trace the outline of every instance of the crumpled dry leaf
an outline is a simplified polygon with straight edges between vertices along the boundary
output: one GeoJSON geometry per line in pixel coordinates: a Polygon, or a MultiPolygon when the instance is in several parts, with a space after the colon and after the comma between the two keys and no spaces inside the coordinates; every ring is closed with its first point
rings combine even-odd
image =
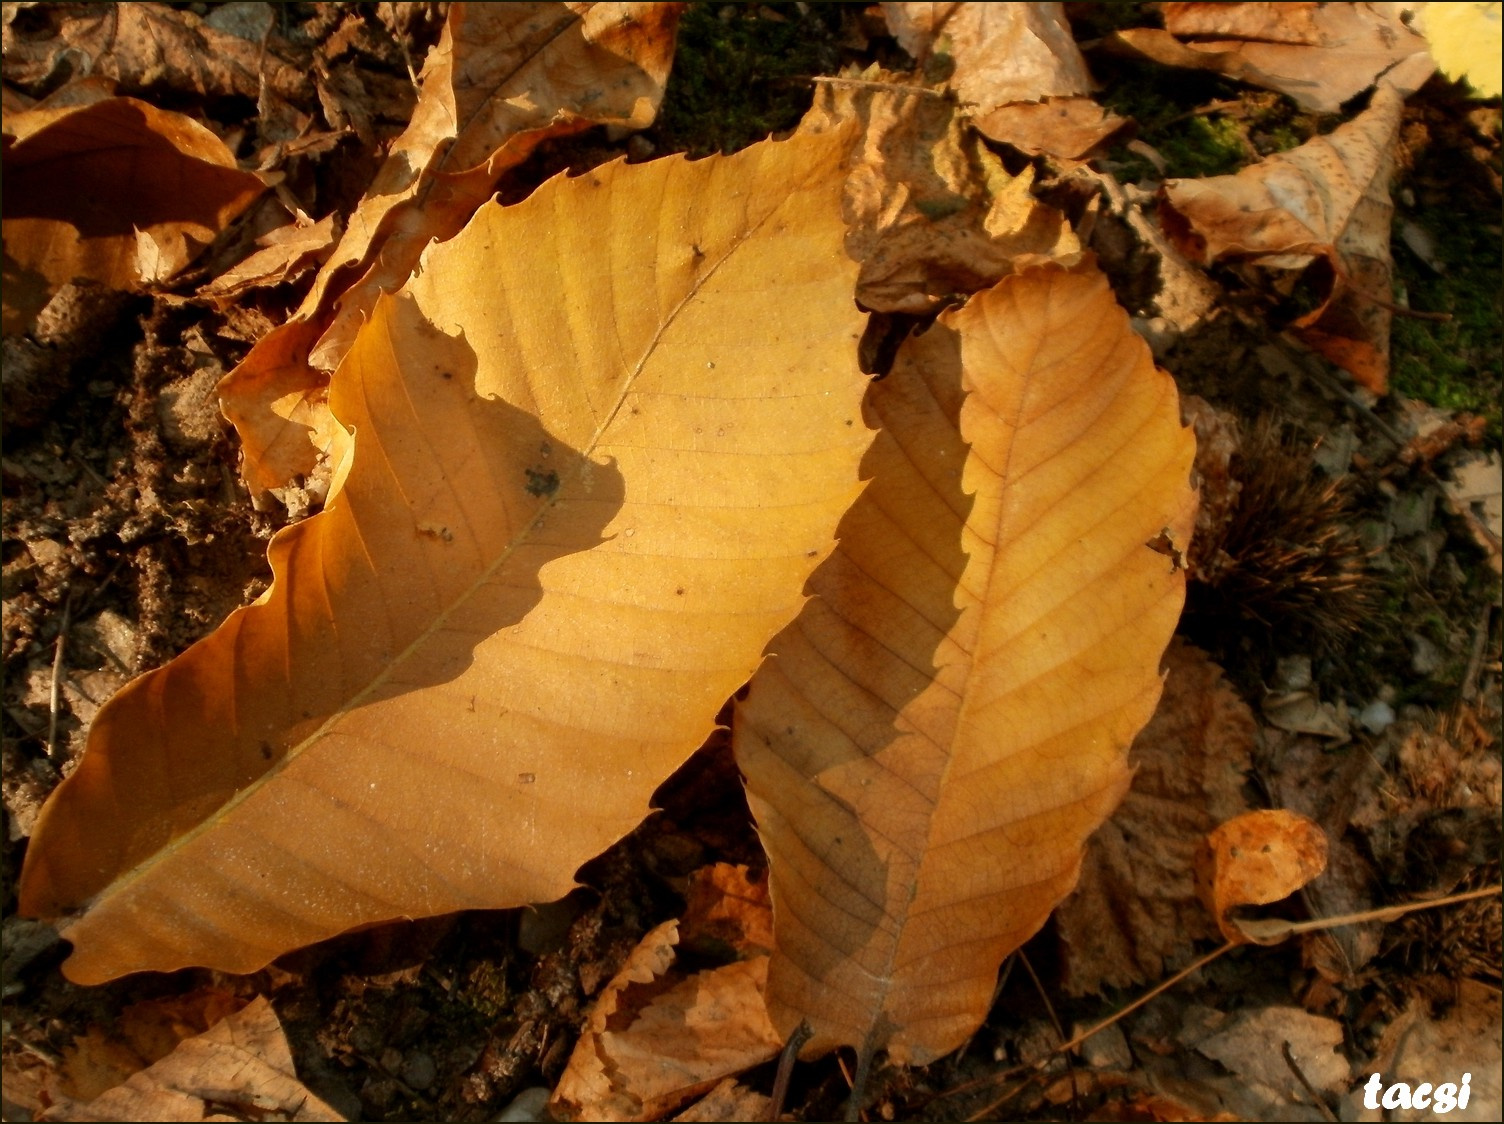
{"type": "Polygon", "coordinates": [[[1140,28],[1119,30],[1108,35],[1105,45],[1167,65],[1208,70],[1289,96],[1304,109],[1327,113],[1338,112],[1343,104],[1381,80],[1405,96],[1419,89],[1435,69],[1425,41],[1402,21],[1403,5],[1364,3],[1166,3],[1161,6],[1167,30],[1140,28]]]}
{"type": "Polygon", "coordinates": [[[4,118],[5,191],[3,195],[4,285],[4,333],[22,334],[59,287],[82,277],[125,291],[145,282],[143,263],[160,281],[182,269],[265,189],[259,177],[239,169],[231,152],[217,136],[192,119],[134,99],[109,97],[102,85],[92,84],[4,118]],[[141,236],[149,237],[150,262],[140,256],[141,236]]]}
{"type": "Polygon", "coordinates": [[[1047,153],[1070,159],[1081,159],[1128,124],[1128,120],[1096,104],[1088,96],[1095,87],[1060,3],[927,3],[887,2],[880,4],[890,27],[903,49],[930,70],[943,60],[953,67],[948,80],[976,128],[991,139],[1011,144],[1031,154],[1047,153]]]}
{"type": "Polygon", "coordinates": [[[190,10],[161,3],[100,4],[90,3],[7,4],[3,30],[4,79],[29,87],[48,86],[59,72],[109,79],[124,93],[143,94],[167,91],[176,97],[194,93],[203,98],[243,97],[255,101],[267,91],[280,99],[295,101],[306,98],[308,75],[278,55],[276,49],[221,30],[190,10]],[[27,9],[24,29],[17,24],[18,9],[27,9]]]}
{"type": "Polygon", "coordinates": [[[1049,155],[1075,161],[1086,160],[1130,125],[1131,121],[1087,97],[1048,98],[1036,103],[1021,102],[1003,106],[985,115],[973,118],[974,126],[988,138],[1006,143],[1032,156],[1049,155]]]}
{"type": "Polygon", "coordinates": [[[862,124],[842,207],[849,226],[848,253],[863,263],[856,296],[864,307],[879,312],[924,316],[992,284],[1015,269],[1017,262],[1043,257],[1071,261],[1081,248],[1063,215],[1033,198],[1031,168],[1016,177],[1008,174],[995,154],[964,128],[949,101],[922,89],[888,85],[882,72],[873,67],[860,76],[817,84],[814,103],[798,131],[817,135],[855,120],[862,124]]]}
{"type": "Polygon", "coordinates": [[[672,947],[677,941],[676,922],[668,921],[648,933],[596,1001],[548,1107],[555,1119],[603,1121],[653,1121],[732,1075],[771,1059],[781,1050],[782,1039],[769,1021],[762,999],[768,961],[765,955],[698,972],[674,981],[672,947]],[[634,985],[652,985],[634,993],[634,985]]]}
{"type": "Polygon", "coordinates": [[[1291,733],[1306,734],[1329,739],[1328,744],[1334,747],[1346,743],[1352,736],[1350,715],[1343,700],[1336,704],[1322,700],[1314,689],[1304,688],[1297,690],[1271,692],[1260,702],[1260,710],[1265,720],[1274,727],[1291,733]]]}
{"type": "Polygon", "coordinates": [[[63,1065],[47,1084],[48,1094],[55,1104],[66,1101],[89,1102],[126,1081],[130,1077],[171,1054],[181,1042],[202,1033],[246,1005],[244,1000],[217,988],[200,988],[186,994],[136,1003],[125,1008],[111,1028],[94,1027],[63,1050],[63,1065]]]}
{"type": "Polygon", "coordinates": [[[1203,836],[1217,824],[1246,810],[1242,792],[1258,728],[1252,713],[1207,654],[1176,637],[1165,654],[1166,685],[1155,714],[1134,742],[1130,759],[1135,767],[1133,786],[1114,815],[1091,840],[1076,891],[1056,911],[1055,924],[1061,940],[1063,987],[1073,996],[1152,982],[1191,959],[1194,942],[1215,936],[1217,931],[1198,899],[1192,877],[1193,859],[1203,836]]]}
{"type": "MultiPolygon", "coordinates": [[[[1433,1014],[1433,1000],[1425,995],[1411,995],[1404,1009],[1385,1030],[1368,1064],[1354,1067],[1364,1084],[1371,1073],[1381,1073],[1385,1087],[1403,1081],[1416,1091],[1425,1084],[1460,1083],[1463,1073],[1469,1074],[1469,1104],[1455,1118],[1473,1121],[1490,1121],[1500,1117],[1504,1102],[1504,1040],[1497,988],[1465,977],[1456,981],[1456,1003],[1433,1014]]],[[[1364,1111],[1363,1084],[1355,1083],[1342,1105],[1342,1118],[1360,1121],[1435,1121],[1440,1115],[1434,1102],[1425,1106],[1364,1111]]]]}
{"type": "Polygon", "coordinates": [[[1497,450],[1486,453],[1474,453],[1453,468],[1452,479],[1440,482],[1452,510],[1466,522],[1476,542],[1485,552],[1490,565],[1496,572],[1504,572],[1504,465],[1497,450]]]}
{"type": "Polygon", "coordinates": [[[62,1121],[190,1121],[276,1118],[294,1121],[340,1121],[345,1119],[298,1081],[287,1040],[268,1000],[259,997],[245,1008],[222,1019],[204,1033],[181,1043],[168,1056],[89,1102],[61,1101],[40,1115],[39,1119],[62,1121]]]}
{"type": "MultiPolygon", "coordinates": [[[[1345,1036],[1342,1024],[1295,1007],[1250,1007],[1235,1012],[1215,1031],[1195,1043],[1195,1050],[1227,1067],[1255,1091],[1263,1088],[1273,1095],[1275,1109],[1308,1103],[1307,1091],[1285,1058],[1286,1049],[1308,1083],[1329,1096],[1345,1090],[1351,1083],[1350,1065],[1342,1051],[1345,1036]]],[[[1254,1118],[1278,1119],[1278,1112],[1254,1118]]]]}
{"type": "Polygon", "coordinates": [[[770,1106],[770,1098],[739,1083],[734,1078],[726,1078],[699,1100],[673,1117],[674,1121],[686,1124],[715,1124],[725,1121],[755,1121],[767,1119],[770,1106]]]}
{"type": "Polygon", "coordinates": [[[1318,308],[1295,321],[1292,329],[1301,339],[1378,394],[1387,391],[1389,340],[1390,246],[1392,152],[1403,107],[1403,98],[1387,84],[1380,84],[1368,109],[1354,120],[1291,151],[1271,156],[1231,176],[1170,180],[1163,187],[1160,212],[1162,224],[1179,250],[1204,266],[1223,260],[1248,261],[1273,274],[1275,285],[1290,284],[1319,257],[1330,262],[1332,278],[1318,308]]]}
{"type": "Polygon", "coordinates": [[[771,908],[766,877],[751,880],[747,866],[719,863],[694,871],[690,878],[682,924],[684,945],[702,955],[723,955],[729,951],[741,956],[770,953],[774,947],[771,908]]]}
{"type": "Polygon", "coordinates": [[[1273,727],[1290,733],[1305,734],[1331,739],[1327,744],[1330,749],[1344,744],[1352,737],[1351,715],[1343,698],[1334,703],[1322,700],[1313,675],[1310,655],[1298,654],[1281,658],[1277,661],[1274,684],[1260,701],[1260,710],[1265,721],[1273,727]]]}
{"type": "Polygon", "coordinates": [[[799,611],[805,578],[833,545],[834,526],[859,489],[857,465],[871,436],[862,423],[855,346],[865,320],[850,300],[857,267],[843,257],[839,200],[850,136],[839,133],[756,145],[732,157],[611,165],[575,179],[554,179],[517,207],[486,206],[460,237],[431,248],[403,293],[380,300],[333,388],[333,414],[355,430],[325,511],[272,540],[272,589],[178,659],[134,681],[95,716],[85,757],[43,810],[29,848],[20,897],[27,914],[62,917],[75,950],[64,971],[80,982],[193,963],[250,972],[284,951],[370,921],[551,900],[571,890],[575,868],[637,825],[656,786],[704,741],[724,700],[752,674],[767,640],[799,611]]]}
{"type": "Polygon", "coordinates": [[[293,319],[261,342],[221,384],[222,408],[241,436],[244,459],[242,474],[255,492],[278,487],[313,467],[329,427],[316,420],[310,425],[279,410],[278,403],[295,402],[300,410],[322,411],[324,388],[381,293],[393,291],[408,278],[427,244],[452,238],[494,191],[503,174],[524,161],[543,141],[600,125],[643,128],[654,118],[671,63],[681,3],[455,4],[451,6],[443,36],[424,64],[418,105],[293,319]]]}
{"type": "Polygon", "coordinates": [[[1276,903],[1302,888],[1326,868],[1327,842],[1321,827],[1305,817],[1281,808],[1244,813],[1218,826],[1206,839],[1196,857],[1196,884],[1199,895],[1227,941],[1234,943],[1278,943],[1283,937],[1268,939],[1251,935],[1231,913],[1239,907],[1276,903]]]}
{"type": "Polygon", "coordinates": [[[815,1030],[808,1054],[846,1044],[919,1065],[959,1046],[986,1015],[1001,959],[1035,932],[1076,881],[1085,837],[1109,814],[1128,786],[1127,746],[1160,697],[1158,664],[1184,600],[1184,575],[1147,544],[1161,534],[1184,543],[1193,517],[1192,438],[1180,425],[1174,383],[1153,362],[1094,266],[1071,273],[1051,263],[1008,277],[906,344],[892,373],[873,387],[866,404],[880,431],[864,469],[873,479],[840,526],[838,550],[810,581],[814,599],[779,637],[736,712],[732,740],[769,861],[777,945],[769,982],[769,1010],[784,1034],[806,1018],[815,1030]]]}
{"type": "Polygon", "coordinates": [[[1440,69],[1450,78],[1464,80],[1481,98],[1499,97],[1504,90],[1504,6],[1496,0],[1485,2],[1417,3],[1417,28],[1425,37],[1432,55],[1440,69]]]}
{"type": "Polygon", "coordinates": [[[1084,59],[1076,45],[1061,3],[1021,3],[1001,5],[969,2],[931,3],[883,2],[881,8],[899,45],[922,64],[936,55],[949,57],[954,67],[950,82],[961,101],[985,112],[1010,102],[1037,101],[1045,97],[1067,97],[1091,93],[1094,86],[1084,59]]]}
{"type": "Polygon", "coordinates": [[[252,289],[284,283],[295,279],[323,259],[336,240],[336,216],[332,212],[319,221],[295,221],[272,231],[256,240],[262,248],[218,276],[199,290],[199,296],[213,300],[222,307],[252,289]]]}

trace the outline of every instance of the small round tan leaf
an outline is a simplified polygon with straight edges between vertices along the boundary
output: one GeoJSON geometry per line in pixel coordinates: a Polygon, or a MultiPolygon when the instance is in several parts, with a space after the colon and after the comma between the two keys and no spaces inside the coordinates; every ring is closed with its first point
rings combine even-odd
{"type": "Polygon", "coordinates": [[[1284,810],[1261,810],[1240,815],[1210,832],[1196,858],[1197,890],[1226,939],[1234,943],[1280,943],[1259,939],[1241,928],[1230,912],[1244,906],[1265,905],[1287,898],[1322,873],[1327,863],[1327,839],[1319,826],[1302,815],[1284,810]]]}

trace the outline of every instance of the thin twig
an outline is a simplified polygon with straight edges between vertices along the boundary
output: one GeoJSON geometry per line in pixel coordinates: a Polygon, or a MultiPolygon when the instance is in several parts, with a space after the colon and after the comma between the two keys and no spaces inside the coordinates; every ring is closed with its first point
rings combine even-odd
{"type": "Polygon", "coordinates": [[[997,1109],[1013,1097],[1023,1088],[1025,1082],[1020,1082],[1004,1093],[982,1109],[967,1118],[968,1122],[976,1122],[997,1119],[995,1115],[997,1109]]]}
{"type": "MultiPolygon", "coordinates": [[[[1089,1039],[1143,1006],[1199,969],[1237,946],[1228,942],[1160,983],[1148,992],[1111,1016],[1056,1047],[1045,1058],[944,1091],[940,1096],[950,1097],[987,1084],[996,1084],[1029,1071],[1040,1071],[1055,1054],[1068,1054],[1089,1039]]],[[[1023,1083],[1016,1086],[967,1119],[973,1121],[989,1119],[997,1108],[1014,1096],[1023,1083]]]]}
{"type": "Polygon", "coordinates": [[[1018,958],[1029,975],[1044,1006],[1051,1023],[1061,1041],[1064,1041],[1066,1037],[1063,1025],[1055,1010],[1047,992],[1024,951],[1021,947],[1018,951],[1018,958]]]}
{"type": "Polygon", "coordinates": [[[1057,1048],[1056,1052],[1064,1053],[1073,1050],[1084,1042],[1148,1003],[1190,975],[1238,946],[1232,942],[1227,942],[1212,952],[1200,958],[1166,979],[1149,991],[1113,1015],[1093,1026],[1057,1048]]]}
{"type": "Polygon", "coordinates": [[[1235,114],[1228,111],[1241,108],[1243,104],[1241,100],[1224,100],[1211,102],[1173,117],[1163,122],[1163,126],[1170,126],[1200,116],[1204,116],[1216,113],[1226,113],[1230,116],[1246,116],[1246,114],[1235,114]]]}
{"type": "MultiPolygon", "coordinates": [[[[1035,986],[1038,994],[1045,1008],[1059,1041],[1063,1042],[1066,1038],[1066,1033],[1047,992],[1024,951],[1021,947],[1018,955],[1035,986]]],[[[1072,1103],[1073,1108],[1078,1099],[1074,1061],[1071,1054],[1067,1052],[1064,1055],[1071,1082],[1072,1103]]],[[[1052,1055],[1058,1051],[1052,1051],[1052,1055]]]]}
{"type": "Polygon", "coordinates": [[[1389,922],[1411,913],[1434,909],[1492,896],[1497,896],[1504,892],[1504,885],[1497,884],[1486,888],[1449,895],[1441,898],[1403,903],[1335,917],[1317,919],[1280,926],[1277,935],[1282,938],[1303,933],[1320,931],[1373,921],[1389,922]]]}
{"type": "Polygon", "coordinates": [[[943,99],[946,95],[942,92],[922,86],[895,84],[866,80],[828,76],[811,76],[810,81],[814,83],[845,86],[887,91],[905,91],[943,99]]]}
{"type": "Polygon", "coordinates": [[[1335,1122],[1339,1119],[1328,1107],[1300,1068],[1293,1055],[1289,1041],[1283,1041],[1281,1048],[1281,1052],[1286,1064],[1313,1102],[1315,1107],[1325,1120],[1335,1122]]]}
{"type": "Polygon", "coordinates": [[[851,1092],[843,1119],[848,1122],[859,1122],[861,1118],[861,1108],[871,1071],[871,1064],[874,1051],[869,1038],[857,1055],[857,1064],[851,1083],[851,1092]]]}
{"type": "MultiPolygon", "coordinates": [[[[995,1085],[1031,1071],[1039,1072],[1053,1055],[1069,1053],[1091,1038],[1145,1005],[1189,976],[1235,948],[1249,946],[1229,941],[1162,981],[1149,991],[1120,1010],[1057,1047],[1045,1058],[965,1083],[939,1093],[935,1099],[952,1097],[988,1085],[995,1085]]],[[[1292,924],[1281,930],[1281,936],[1328,929],[1369,921],[1391,921],[1406,914],[1496,895],[1504,893],[1504,884],[1452,895],[1434,900],[1413,902],[1352,914],[1292,924]]],[[[1016,1093],[1015,1087],[968,1120],[987,1120],[991,1112],[1016,1093]]]]}
{"type": "Polygon", "coordinates": [[[65,598],[56,639],[49,694],[50,708],[46,752],[49,761],[58,764],[56,741],[60,698],[60,686],[63,673],[65,646],[70,619],[72,600],[72,584],[64,584],[65,598]]]}
{"type": "Polygon", "coordinates": [[[1352,285],[1349,281],[1345,286],[1347,291],[1364,300],[1395,315],[1420,320],[1440,322],[1449,322],[1454,318],[1451,313],[1418,310],[1398,304],[1352,285]]]}
{"type": "Polygon", "coordinates": [[[791,1079],[794,1065],[797,1060],[799,1051],[814,1034],[808,1020],[802,1020],[785,1045],[781,1054],[772,1090],[770,1096],[767,1120],[776,1122],[781,1115],[791,1079]]]}
{"type": "Polygon", "coordinates": [[[1460,695],[1463,700],[1470,702],[1475,698],[1478,692],[1478,682],[1492,618],[1492,606],[1484,606],[1483,615],[1476,628],[1468,666],[1461,686],[1460,695]]]}
{"type": "Polygon", "coordinates": [[[1287,333],[1280,333],[1276,340],[1285,352],[1298,362],[1302,370],[1321,384],[1324,388],[1342,398],[1357,411],[1372,425],[1400,449],[1404,449],[1408,442],[1404,436],[1325,369],[1303,344],[1287,333]]]}

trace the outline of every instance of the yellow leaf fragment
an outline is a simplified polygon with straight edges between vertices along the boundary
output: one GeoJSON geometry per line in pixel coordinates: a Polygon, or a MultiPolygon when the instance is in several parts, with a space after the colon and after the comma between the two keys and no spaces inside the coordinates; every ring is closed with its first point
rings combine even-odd
{"type": "Polygon", "coordinates": [[[273,588],[175,661],[134,681],[97,714],[85,758],[40,814],[20,889],[25,912],[59,918],[76,949],[65,971],[81,983],[192,964],[249,972],[287,950],[368,922],[554,899],[573,887],[572,871],[639,823],[653,789],[705,739],[724,700],[752,674],[766,641],[798,613],[807,574],[832,547],[834,526],[859,489],[856,466],[871,437],[862,421],[855,347],[865,319],[850,301],[857,267],[843,256],[839,201],[849,137],[840,133],[754,146],[731,158],[610,165],[575,179],[553,179],[518,207],[486,206],[461,237],[432,248],[403,292],[379,302],[333,384],[333,414],[353,429],[324,513],[282,532],[270,545],[273,588]]]}
{"type": "Polygon", "coordinates": [[[668,74],[680,3],[592,3],[486,4],[457,3],[451,6],[441,40],[424,63],[418,104],[292,321],[272,334],[311,338],[303,363],[284,362],[289,347],[274,338],[253,352],[220,383],[224,411],[244,443],[243,475],[254,490],[279,487],[312,468],[328,427],[308,413],[325,410],[322,391],[382,292],[393,291],[407,280],[428,243],[453,237],[495,190],[502,175],[522,162],[545,140],[604,124],[641,129],[652,122],[668,74]],[[296,419],[277,408],[279,402],[296,402],[304,414],[296,419]]]}
{"type": "Polygon", "coordinates": [[[1504,92],[1504,7],[1498,0],[1490,2],[1471,1],[1467,2],[1427,3],[1418,5],[1417,22],[1440,69],[1450,78],[1464,80],[1481,98],[1498,97],[1504,92]]]}
{"type": "Polygon", "coordinates": [[[190,118],[133,99],[104,96],[98,84],[84,91],[81,105],[68,93],[6,117],[3,235],[5,252],[4,333],[24,333],[55,290],[76,279],[91,279],[120,290],[167,279],[180,270],[265,189],[259,177],[239,169],[231,152],[210,130],[190,118]]]}
{"type": "Polygon", "coordinates": [[[734,746],[769,860],[777,947],[769,978],[769,1011],[785,1035],[807,1018],[815,1030],[809,1053],[845,1044],[921,1064],[957,1047],[982,1022],[1002,958],[1034,933],[1076,881],[1085,839],[1113,809],[1128,785],[1127,748],[1160,697],[1159,661],[1184,601],[1184,574],[1148,544],[1164,534],[1185,549],[1194,513],[1191,434],[1180,426],[1174,382],[1156,367],[1099,273],[1046,265],[1007,278],[908,343],[893,371],[868,397],[871,422],[882,426],[863,469],[874,478],[840,526],[838,549],[810,582],[815,598],[779,637],[735,716],[734,746]]]}

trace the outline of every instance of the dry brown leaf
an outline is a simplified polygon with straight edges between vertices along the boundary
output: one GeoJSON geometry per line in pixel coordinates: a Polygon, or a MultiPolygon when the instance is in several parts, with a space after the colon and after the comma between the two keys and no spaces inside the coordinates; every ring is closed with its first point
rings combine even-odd
{"type": "MultiPolygon", "coordinates": [[[[1206,839],[1196,858],[1197,891],[1227,941],[1240,944],[1259,939],[1240,927],[1232,911],[1247,906],[1270,904],[1284,899],[1306,885],[1326,868],[1327,840],[1319,825],[1301,815],[1281,809],[1247,812],[1218,826],[1206,839]]],[[[1281,938],[1259,943],[1278,943],[1281,938]]]]}
{"type": "Polygon", "coordinates": [[[1167,3],[1162,6],[1167,30],[1144,28],[1125,29],[1109,34],[1108,45],[1167,65],[1207,70],[1287,95],[1304,109],[1327,113],[1339,112],[1342,104],[1381,81],[1405,96],[1419,89],[1435,69],[1425,41],[1402,21],[1400,6],[1359,3],[1167,3]]]}
{"type": "Polygon", "coordinates": [[[192,11],[160,3],[99,4],[91,3],[57,3],[41,5],[8,5],[2,32],[5,80],[29,87],[46,86],[61,72],[74,76],[89,75],[114,81],[123,92],[144,94],[168,91],[177,98],[191,93],[203,98],[241,97],[256,100],[265,90],[282,99],[302,100],[309,77],[263,44],[218,30],[192,11]],[[29,9],[24,29],[17,26],[16,9],[29,9]]]}
{"type": "Polygon", "coordinates": [[[922,63],[940,54],[950,59],[954,68],[949,82],[962,102],[985,112],[1007,103],[1090,94],[1094,85],[1059,3],[988,4],[971,2],[933,3],[884,2],[880,5],[896,39],[906,52],[922,63]]]}
{"type": "Polygon", "coordinates": [[[816,597],[777,639],[734,721],[734,744],[770,864],[777,947],[769,981],[769,1011],[784,1034],[807,1018],[815,1029],[810,1053],[848,1043],[868,1052],[886,1048],[895,1063],[924,1063],[958,1046],[984,1019],[1002,958],[1034,933],[1076,881],[1085,837],[1110,813],[1128,786],[1127,748],[1161,694],[1158,664],[1184,600],[1184,575],[1147,544],[1163,532],[1184,544],[1195,508],[1188,482],[1194,442],[1181,426],[1173,381],[1156,368],[1099,272],[1046,265],[1009,277],[911,342],[868,399],[871,420],[883,426],[864,467],[873,480],[841,525],[839,549],[810,582],[816,597]]]}
{"type": "MultiPolygon", "coordinates": [[[[1388,1025],[1367,1064],[1354,1068],[1365,1085],[1369,1074],[1381,1073],[1384,1088],[1403,1081],[1416,1091],[1429,1085],[1452,1081],[1454,1094],[1464,1074],[1468,1074],[1469,1103],[1460,1119],[1491,1120],[1500,1116],[1504,1102],[1504,1038],[1498,988],[1466,977],[1448,983],[1455,988],[1455,1001],[1438,1010],[1432,999],[1424,994],[1411,995],[1403,1011],[1388,1025]]],[[[1341,1107],[1357,1120],[1435,1121],[1447,1111],[1439,1101],[1362,1115],[1363,1086],[1355,1083],[1341,1107]]]]}
{"type": "Polygon", "coordinates": [[[245,1008],[220,1020],[204,1033],[182,1042],[166,1057],[88,1102],[64,1100],[51,1106],[39,1119],[62,1121],[192,1121],[248,1119],[281,1119],[295,1121],[340,1121],[345,1119],[298,1081],[288,1043],[271,1005],[260,997],[245,1008]]]}
{"type": "Polygon", "coordinates": [[[1329,1097],[1351,1086],[1350,1064],[1342,1052],[1344,1030],[1341,1022],[1313,1014],[1295,1006],[1247,1007],[1236,1011],[1216,1030],[1194,1044],[1197,1051],[1222,1064],[1254,1090],[1265,1090],[1274,1112],[1255,1118],[1278,1119],[1282,1108],[1287,1111],[1308,1102],[1306,1090],[1312,1086],[1329,1097]],[[1292,1058],[1300,1077],[1285,1058],[1292,1058]]]}
{"type": "Polygon", "coordinates": [[[200,1034],[246,1005],[244,1000],[217,988],[200,988],[184,995],[146,1001],[126,1007],[111,1028],[93,1027],[63,1051],[63,1066],[47,1085],[52,1101],[91,1101],[170,1054],[182,1041],[200,1034]]]}
{"type": "Polygon", "coordinates": [[[20,892],[26,913],[60,918],[76,950],[64,970],[79,982],[192,963],[249,972],[286,950],[370,921],[552,900],[572,889],[574,868],[638,824],[655,787],[705,739],[723,702],[752,672],[768,639],[799,611],[805,577],[831,548],[835,523],[859,490],[856,467],[867,444],[854,351],[864,320],[850,300],[857,267],[843,258],[839,202],[849,135],[759,144],[730,158],[611,165],[573,180],[554,179],[518,207],[486,206],[462,236],[432,248],[402,295],[381,300],[334,385],[333,414],[356,432],[324,512],[272,540],[273,588],[177,660],[132,682],[95,717],[85,758],[44,809],[29,848],[20,892]]]}
{"type": "Polygon", "coordinates": [[[1164,186],[1160,213],[1164,227],[1180,251],[1205,266],[1220,260],[1247,260],[1277,275],[1293,277],[1320,257],[1331,263],[1333,278],[1319,308],[1295,321],[1294,330],[1311,346],[1376,393],[1387,391],[1390,273],[1389,230],[1393,210],[1389,195],[1395,141],[1404,100],[1392,88],[1381,84],[1367,110],[1356,119],[1289,152],[1274,155],[1231,176],[1169,181],[1164,186]]]}
{"type": "Polygon", "coordinates": [[[1040,102],[1010,104],[973,118],[974,126],[989,138],[1009,144],[1030,155],[1048,154],[1067,160],[1086,160],[1096,150],[1127,128],[1131,121],[1087,98],[1050,98],[1040,102]]]}
{"type": "Polygon", "coordinates": [[[765,874],[752,881],[746,866],[718,863],[697,870],[690,877],[682,926],[685,946],[703,955],[734,953],[739,956],[771,953],[773,946],[771,906],[765,874]]]}
{"type": "Polygon", "coordinates": [[[328,373],[337,367],[381,292],[392,292],[409,277],[426,245],[453,237],[494,190],[502,175],[525,160],[542,141],[604,124],[640,129],[653,121],[670,66],[681,3],[455,4],[451,8],[441,40],[425,62],[417,107],[292,321],[276,332],[297,338],[297,346],[276,339],[251,353],[220,385],[224,412],[242,436],[243,476],[255,491],[278,487],[313,468],[327,427],[315,420],[311,427],[275,407],[278,402],[296,402],[300,410],[320,410],[328,373]],[[304,363],[286,361],[312,335],[304,363]]]}
{"type": "Polygon", "coordinates": [[[1247,810],[1241,792],[1250,763],[1258,726],[1250,710],[1206,653],[1176,638],[1165,653],[1166,687],[1154,715],[1134,742],[1131,758],[1135,771],[1132,790],[1089,846],[1078,887],[1056,912],[1055,924],[1062,943],[1063,986],[1072,996],[1153,982],[1190,959],[1195,941],[1214,937],[1217,931],[1197,897],[1191,869],[1199,842],[1218,823],[1247,810]]]}
{"type": "Polygon", "coordinates": [[[900,46],[923,65],[945,60],[953,67],[948,83],[982,134],[1034,154],[1046,153],[1077,160],[1127,125],[1127,120],[1097,105],[1087,96],[1095,87],[1060,3],[925,3],[891,2],[880,5],[900,46]]]}
{"type": "Polygon", "coordinates": [[[775,1057],[783,1042],[769,1021],[762,999],[768,960],[761,956],[678,978],[671,970],[677,923],[669,921],[651,931],[598,998],[548,1108],[555,1118],[600,1121],[646,1121],[659,1119],[679,1105],[719,1084],[723,1079],[775,1057]],[[657,985],[634,993],[634,985],[657,985]]]}
{"type": "Polygon", "coordinates": [[[1485,453],[1471,453],[1453,467],[1453,478],[1440,482],[1449,507],[1466,522],[1472,535],[1496,573],[1504,572],[1504,469],[1497,451],[1485,453]]]}
{"type": "Polygon", "coordinates": [[[331,213],[317,222],[295,221],[268,233],[256,241],[262,247],[200,289],[199,295],[213,300],[222,307],[254,288],[276,285],[293,280],[322,259],[336,240],[335,214],[331,213]]]}
{"type": "Polygon", "coordinates": [[[726,1078],[702,1098],[673,1117],[674,1121],[686,1124],[716,1124],[723,1121],[755,1121],[768,1119],[770,1098],[742,1085],[732,1078],[726,1078]]]}
{"type": "Polygon", "coordinates": [[[265,189],[259,178],[238,168],[231,152],[211,131],[191,119],[130,98],[107,97],[101,86],[90,84],[77,104],[74,91],[5,118],[3,229],[5,260],[4,333],[24,333],[54,291],[78,278],[94,279],[119,290],[130,289],[144,281],[138,249],[143,234],[154,248],[156,281],[179,271],[265,189]]]}
{"type": "Polygon", "coordinates": [[[1081,248],[1063,215],[1032,197],[1032,169],[1010,176],[997,156],[963,127],[950,102],[927,91],[887,84],[884,73],[872,68],[857,78],[818,84],[813,106],[800,127],[800,133],[819,134],[859,120],[862,128],[846,190],[844,212],[851,229],[847,251],[863,263],[857,296],[864,307],[879,312],[925,315],[992,284],[1013,270],[1017,261],[1040,257],[1072,259],[1081,248]]]}

